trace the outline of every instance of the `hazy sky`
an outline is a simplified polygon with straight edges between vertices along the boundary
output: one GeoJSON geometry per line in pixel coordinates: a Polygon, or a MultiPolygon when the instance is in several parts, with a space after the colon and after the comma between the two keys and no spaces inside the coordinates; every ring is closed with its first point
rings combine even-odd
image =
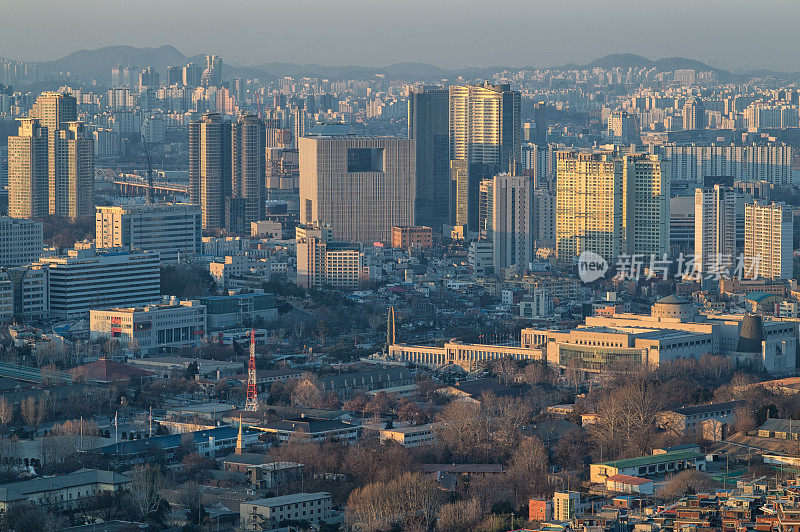
{"type": "Polygon", "coordinates": [[[797,22],[800,17],[800,1],[792,0],[250,0],[0,0],[0,56],[34,61],[55,59],[75,50],[117,44],[140,46],[171,44],[187,55],[213,51],[221,54],[226,62],[251,65],[266,62],[317,63],[327,65],[353,64],[379,66],[402,61],[424,62],[446,67],[475,65],[550,66],[569,62],[584,63],[608,53],[633,52],[652,58],[679,56],[715,61],[728,68],[768,68],[800,72],[800,56],[797,52],[797,22]]]}

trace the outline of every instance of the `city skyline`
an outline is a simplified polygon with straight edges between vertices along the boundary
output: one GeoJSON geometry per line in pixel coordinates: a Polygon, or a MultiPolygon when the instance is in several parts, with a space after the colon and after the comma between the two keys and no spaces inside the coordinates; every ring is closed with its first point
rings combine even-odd
{"type": "Polygon", "coordinates": [[[453,24],[453,6],[428,5],[419,1],[374,4],[360,0],[348,0],[349,10],[312,0],[289,4],[256,3],[244,0],[233,2],[220,11],[215,5],[181,0],[163,4],[145,0],[140,9],[125,13],[127,24],[118,24],[120,13],[116,2],[82,1],[84,8],[50,13],[29,3],[7,6],[4,21],[0,21],[0,56],[28,61],[50,61],[65,55],[63,43],[44,36],[69,28],[74,50],[124,44],[152,47],[170,43],[192,55],[208,51],[208,33],[214,25],[214,51],[229,59],[230,64],[254,65],[272,61],[332,65],[360,64],[378,66],[407,61],[427,63],[446,68],[495,65],[548,67],[572,63],[585,64],[606,54],[635,53],[652,59],[678,56],[710,61],[716,66],[740,70],[757,68],[793,72],[800,71],[800,62],[790,53],[792,22],[800,13],[800,6],[776,0],[761,3],[758,10],[749,9],[753,4],[743,1],[707,2],[699,6],[687,0],[663,3],[616,0],[601,10],[582,0],[555,6],[514,0],[503,4],[504,9],[475,2],[460,1],[459,24],[453,24]],[[305,40],[296,40],[296,24],[270,24],[274,20],[303,21],[305,40]],[[241,35],[262,35],[257,42],[241,35]],[[382,19],[395,21],[392,25],[381,24],[382,19]],[[365,40],[373,44],[368,47],[360,46],[365,40]],[[504,16],[513,10],[515,17],[504,16]]]}

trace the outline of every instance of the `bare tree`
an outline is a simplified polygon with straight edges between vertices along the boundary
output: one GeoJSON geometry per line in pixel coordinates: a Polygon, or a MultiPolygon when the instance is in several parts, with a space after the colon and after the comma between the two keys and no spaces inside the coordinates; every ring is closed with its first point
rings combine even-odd
{"type": "Polygon", "coordinates": [[[0,464],[4,469],[8,469],[20,460],[21,454],[21,446],[19,442],[15,437],[11,439],[0,442],[0,464]]]}
{"type": "Polygon", "coordinates": [[[8,425],[12,420],[14,416],[14,407],[8,400],[4,395],[0,400],[0,422],[4,425],[8,425]]]}
{"type": "Polygon", "coordinates": [[[473,498],[468,500],[461,500],[445,504],[439,509],[437,523],[437,530],[444,532],[458,532],[464,530],[474,530],[481,519],[482,515],[480,505],[477,499],[473,498]]]}
{"type": "Polygon", "coordinates": [[[51,531],[62,530],[63,523],[45,508],[30,501],[25,501],[12,504],[3,514],[0,528],[16,532],[47,532],[51,531]]]}
{"type": "Polygon", "coordinates": [[[160,468],[151,464],[137,467],[133,470],[130,488],[131,499],[139,515],[139,519],[144,519],[158,511],[162,503],[162,498],[159,492],[165,487],[165,480],[160,468]]]}
{"type": "Polygon", "coordinates": [[[31,396],[21,402],[21,411],[25,422],[35,430],[38,430],[38,428],[43,416],[43,407],[35,397],[31,396]]]}
{"type": "Polygon", "coordinates": [[[377,482],[368,484],[353,491],[350,495],[347,505],[347,520],[356,528],[367,531],[380,530],[394,525],[406,530],[418,528],[426,529],[433,524],[437,511],[441,504],[441,493],[434,479],[424,476],[419,473],[405,473],[399,477],[388,482],[377,482]]]}
{"type": "Polygon", "coordinates": [[[291,394],[291,401],[292,405],[297,405],[312,408],[319,408],[322,399],[322,395],[320,391],[310,379],[302,379],[295,387],[291,394]]]}

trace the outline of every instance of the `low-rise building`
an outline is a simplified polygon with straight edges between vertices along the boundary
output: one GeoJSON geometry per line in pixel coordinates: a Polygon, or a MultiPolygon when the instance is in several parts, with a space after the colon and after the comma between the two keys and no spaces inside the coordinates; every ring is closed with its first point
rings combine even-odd
{"type": "Polygon", "coordinates": [[[240,503],[240,525],[243,530],[270,530],[279,528],[284,521],[305,521],[315,524],[331,517],[331,494],[326,492],[318,492],[316,493],[299,493],[295,494],[256,500],[240,503]]]}
{"type": "Polygon", "coordinates": [[[169,356],[161,357],[147,357],[131,359],[127,362],[134,366],[154,372],[160,379],[167,379],[184,375],[189,365],[197,363],[198,377],[204,379],[216,380],[228,377],[232,377],[240,373],[242,369],[242,362],[223,361],[208,359],[200,359],[193,357],[169,356]]]}
{"type": "Polygon", "coordinates": [[[757,430],[757,436],[764,438],[787,440],[800,440],[800,421],[789,419],[768,418],[757,430]]]}
{"type": "Polygon", "coordinates": [[[203,297],[197,300],[183,301],[182,305],[190,306],[201,305],[205,307],[208,330],[213,330],[232,327],[240,325],[246,321],[269,321],[277,318],[278,314],[275,298],[273,294],[252,293],[224,296],[213,296],[203,297]]]}
{"type": "Polygon", "coordinates": [[[81,507],[93,500],[100,494],[106,492],[114,493],[123,489],[130,485],[131,479],[117,472],[92,469],[82,469],[72,473],[43,478],[39,478],[0,485],[0,511],[6,511],[12,504],[29,501],[40,506],[54,510],[69,510],[81,507]]]}
{"type": "Polygon", "coordinates": [[[349,289],[355,290],[359,288],[366,276],[364,270],[364,256],[359,243],[326,242],[316,237],[309,237],[297,241],[297,284],[307,288],[330,286],[334,288],[349,289]]]}
{"type": "Polygon", "coordinates": [[[228,288],[230,279],[235,276],[238,277],[244,276],[250,272],[250,258],[240,255],[225,256],[223,260],[209,263],[209,273],[216,283],[218,288],[225,290],[228,288]]]}
{"type": "Polygon", "coordinates": [[[529,520],[533,521],[544,522],[552,520],[553,508],[553,501],[545,499],[529,499],[529,520]]]}
{"type": "Polygon", "coordinates": [[[577,514],[581,505],[581,496],[580,492],[572,491],[560,492],[556,491],[553,497],[553,518],[558,522],[564,522],[571,521],[577,514]]]}
{"type": "Polygon", "coordinates": [[[443,347],[400,344],[392,344],[389,348],[389,356],[394,359],[416,364],[437,368],[452,365],[457,365],[468,371],[472,371],[484,365],[489,361],[509,357],[522,361],[541,360],[546,359],[546,352],[538,347],[515,346],[476,344],[469,344],[454,341],[445,343],[443,347]]]}
{"type": "MultiPolygon", "coordinates": [[[[681,437],[692,436],[704,436],[703,427],[709,420],[715,420],[727,426],[731,426],[735,424],[736,409],[744,405],[745,401],[730,401],[719,403],[714,403],[706,405],[684,407],[659,413],[659,425],[681,437]]],[[[724,432],[719,439],[724,438],[727,433],[727,428],[724,432]]],[[[707,438],[714,441],[715,439],[707,438]]]]}
{"type": "Polygon", "coordinates": [[[414,384],[415,376],[403,368],[388,368],[379,370],[357,372],[323,376],[318,378],[318,387],[323,392],[333,392],[340,400],[344,401],[357,392],[364,392],[414,384]]]}
{"type": "Polygon", "coordinates": [[[548,291],[541,287],[534,289],[532,292],[524,296],[522,300],[518,302],[519,310],[519,316],[522,318],[528,318],[532,319],[545,317],[551,314],[553,310],[553,302],[548,291]]]}
{"type": "Polygon", "coordinates": [[[75,377],[79,377],[103,385],[112,386],[123,386],[128,385],[139,386],[154,379],[155,373],[135,367],[129,364],[110,360],[104,356],[97,360],[69,369],[68,372],[75,377]]]}
{"type": "Polygon", "coordinates": [[[283,228],[281,222],[271,221],[258,221],[254,222],[251,222],[251,237],[263,238],[282,239],[283,235],[283,228]]]}
{"type": "MultiPolygon", "coordinates": [[[[164,453],[165,460],[169,461],[173,459],[177,450],[183,445],[189,444],[199,455],[215,458],[215,456],[229,454],[235,450],[239,434],[239,428],[232,426],[224,426],[197,431],[131,440],[125,440],[99,448],[97,452],[106,455],[119,467],[131,467],[146,463],[152,459],[153,450],[156,449],[164,453]]],[[[242,431],[242,444],[246,448],[258,443],[259,432],[247,429],[242,431]]]]}
{"type": "Polygon", "coordinates": [[[412,448],[435,444],[436,440],[436,436],[435,432],[438,424],[434,423],[430,423],[421,425],[401,427],[389,429],[380,430],[380,439],[381,443],[385,443],[389,441],[393,441],[407,448],[412,448]]]}
{"type": "Polygon", "coordinates": [[[468,251],[468,262],[471,273],[476,277],[488,275],[494,273],[494,247],[492,242],[488,241],[474,241],[470,243],[468,251]]]}
{"type": "Polygon", "coordinates": [[[654,484],[652,480],[644,478],[621,474],[617,474],[607,478],[605,483],[607,491],[622,493],[633,493],[647,495],[652,495],[654,492],[654,484]]]}
{"type": "Polygon", "coordinates": [[[706,467],[705,455],[695,452],[680,451],[612,461],[594,464],[590,464],[590,482],[595,483],[605,483],[606,479],[615,475],[642,476],[661,476],[671,473],[676,473],[686,469],[695,469],[704,471],[706,467]]]}
{"type": "Polygon", "coordinates": [[[346,442],[353,442],[359,438],[359,425],[350,424],[337,420],[328,420],[308,418],[299,418],[279,421],[256,426],[252,428],[273,434],[281,441],[299,440],[318,441],[329,439],[346,442]]]}
{"type": "Polygon", "coordinates": [[[261,454],[244,453],[230,455],[222,459],[223,470],[249,474],[251,486],[257,489],[273,490],[296,480],[300,480],[302,476],[303,464],[292,462],[275,462],[270,460],[268,456],[261,454]]]}
{"type": "Polygon", "coordinates": [[[431,248],[433,244],[432,237],[432,228],[424,226],[394,226],[392,229],[392,235],[391,242],[392,248],[401,249],[426,249],[431,248]]]}
{"type": "Polygon", "coordinates": [[[203,342],[206,332],[206,307],[202,305],[191,306],[174,303],[170,304],[149,305],[144,307],[124,308],[116,308],[108,310],[90,310],[90,333],[92,340],[113,339],[144,354],[151,354],[164,349],[196,346],[203,342]]]}

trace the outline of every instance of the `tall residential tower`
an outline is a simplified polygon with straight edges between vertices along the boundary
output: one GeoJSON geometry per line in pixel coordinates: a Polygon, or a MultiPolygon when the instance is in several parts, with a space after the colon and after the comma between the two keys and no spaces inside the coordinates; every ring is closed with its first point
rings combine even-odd
{"type": "Polygon", "coordinates": [[[479,184],[482,179],[491,178],[499,173],[510,171],[516,174],[517,166],[521,164],[521,137],[520,92],[510,90],[509,84],[493,85],[487,83],[481,86],[457,85],[449,86],[449,119],[451,174],[451,224],[467,227],[471,231],[478,231],[479,195],[479,184]]]}

